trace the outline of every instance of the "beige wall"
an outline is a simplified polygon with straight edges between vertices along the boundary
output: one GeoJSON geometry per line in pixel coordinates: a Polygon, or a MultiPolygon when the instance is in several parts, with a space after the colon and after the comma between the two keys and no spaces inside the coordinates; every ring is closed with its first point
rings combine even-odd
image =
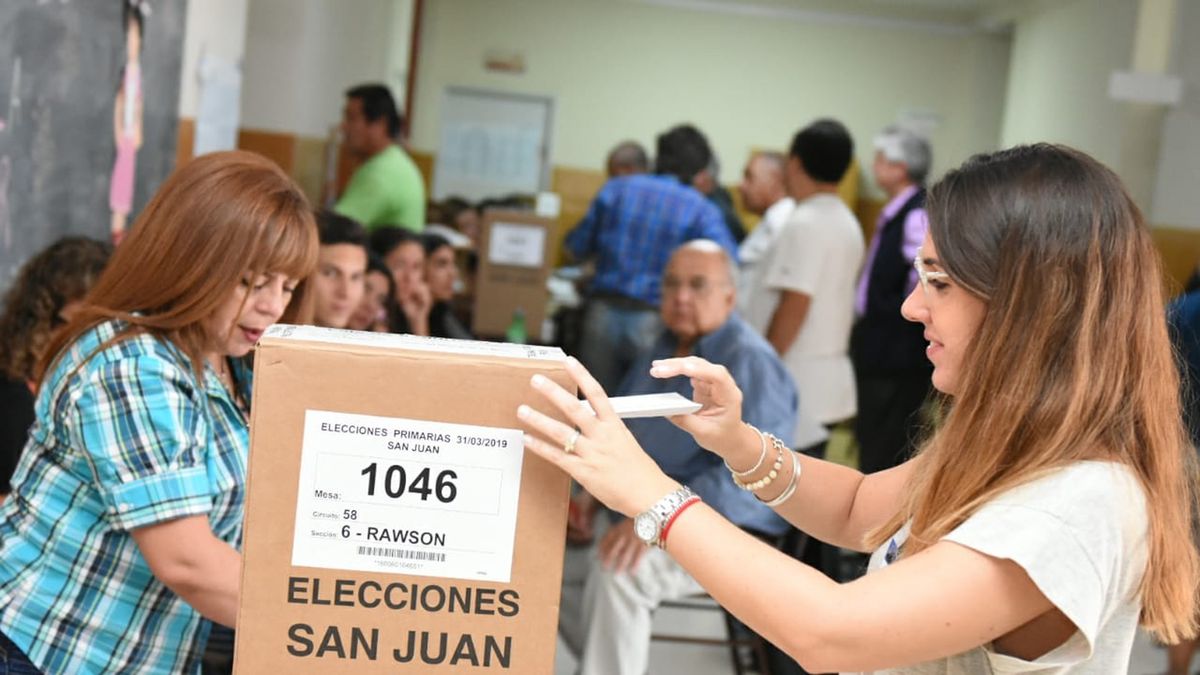
{"type": "Polygon", "coordinates": [[[1180,3],[1176,42],[1178,46],[1171,72],[1184,79],[1184,96],[1181,103],[1168,111],[1165,118],[1152,211],[1152,222],[1194,230],[1200,230],[1200,39],[1200,3],[1190,0],[1180,3]]]}
{"type": "Polygon", "coordinates": [[[244,58],[247,29],[247,0],[201,0],[188,3],[185,29],[183,67],[181,78],[179,112],[180,118],[194,118],[199,104],[199,84],[197,76],[197,69],[202,55],[210,55],[231,63],[240,63],[244,58]]]}
{"type": "Polygon", "coordinates": [[[1001,138],[1003,146],[1040,141],[1060,142],[1082,149],[1114,168],[1118,167],[1122,127],[1122,104],[1108,98],[1109,77],[1114,70],[1129,70],[1138,13],[1138,3],[1134,0],[1051,0],[1031,3],[1027,12],[1016,21],[1001,138]]]}
{"type": "Polygon", "coordinates": [[[871,164],[870,137],[905,109],[932,110],[943,120],[933,139],[938,170],[953,166],[972,153],[997,147],[1010,44],[1006,36],[915,27],[813,23],[785,19],[723,14],[616,0],[438,0],[425,3],[412,144],[420,150],[437,151],[439,106],[445,86],[457,85],[552,96],[555,101],[551,162],[557,165],[599,168],[612,143],[630,137],[651,147],[656,134],[676,122],[692,121],[708,134],[723,162],[723,181],[735,182],[752,147],[784,147],[798,128],[820,115],[842,118],[856,138],[860,163],[871,164]],[[527,71],[518,75],[487,72],[483,66],[484,54],[491,49],[523,54],[527,71]]]}
{"type": "Polygon", "coordinates": [[[242,127],[291,133],[323,138],[340,119],[344,89],[363,82],[385,82],[398,92],[408,71],[398,62],[409,44],[408,22],[403,12],[411,12],[411,0],[249,0],[247,39],[241,112],[242,127]]]}

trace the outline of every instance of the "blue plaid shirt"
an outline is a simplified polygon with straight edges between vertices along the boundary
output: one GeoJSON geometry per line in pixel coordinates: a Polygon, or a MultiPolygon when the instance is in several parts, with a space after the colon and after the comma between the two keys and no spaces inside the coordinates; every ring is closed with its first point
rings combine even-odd
{"type": "MultiPolygon", "coordinates": [[[[182,517],[205,514],[216,536],[234,546],[240,546],[249,425],[211,369],[206,369],[204,386],[197,386],[189,360],[172,344],[145,334],[96,351],[124,325],[114,321],[100,324],[70,345],[43,383],[36,405],[36,419],[13,481],[13,492],[0,509],[0,631],[15,643],[46,673],[196,673],[211,624],[154,576],[128,531],[182,517]]],[[[239,363],[234,367],[245,401],[249,400],[250,372],[239,363]]]]}
{"type": "Polygon", "coordinates": [[[681,244],[694,239],[711,239],[726,248],[734,262],[738,261],[736,246],[719,209],[696,190],[682,184],[672,176],[642,174],[615,178],[608,181],[593,200],[586,215],[566,239],[566,246],[578,260],[596,257],[596,274],[592,287],[594,292],[622,295],[656,307],[659,303],[661,277],[671,254],[681,244]]]}

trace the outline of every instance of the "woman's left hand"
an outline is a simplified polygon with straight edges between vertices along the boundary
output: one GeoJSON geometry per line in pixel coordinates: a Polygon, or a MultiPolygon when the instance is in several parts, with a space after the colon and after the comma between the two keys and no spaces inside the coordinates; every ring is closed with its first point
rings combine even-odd
{"type": "Polygon", "coordinates": [[[573,358],[567,358],[566,369],[585,396],[592,409],[558,385],[541,375],[534,375],[532,386],[572,422],[578,431],[525,405],[519,407],[517,413],[523,425],[534,433],[525,435],[526,448],[566,471],[590,493],[612,509],[631,517],[647,509],[668,493],[678,488],[679,484],[665,475],[657,465],[643,450],[623,422],[614,412],[605,393],[597,381],[573,358]]]}

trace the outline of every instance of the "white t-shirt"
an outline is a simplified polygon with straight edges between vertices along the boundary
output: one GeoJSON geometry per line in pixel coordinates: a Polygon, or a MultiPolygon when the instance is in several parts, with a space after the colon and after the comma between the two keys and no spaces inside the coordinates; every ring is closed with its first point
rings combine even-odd
{"type": "Polygon", "coordinates": [[[800,392],[800,415],[793,443],[799,448],[824,440],[827,435],[821,425],[837,422],[852,416],[856,413],[855,379],[848,351],[857,279],[864,253],[862,230],[852,212],[836,194],[820,193],[798,203],[775,243],[760,262],[761,273],[744,295],[742,306],[745,319],[765,336],[783,290],[799,292],[811,297],[809,310],[799,333],[783,358],[800,392]]]}
{"type": "MultiPolygon", "coordinates": [[[[1065,642],[1033,662],[995,653],[987,645],[959,655],[909,667],[876,671],[876,675],[964,675],[981,673],[1055,675],[1124,675],[1128,670],[1142,605],[1138,591],[1148,558],[1147,544],[1148,524],[1144,494],[1131,470],[1115,463],[1090,461],[1075,463],[997,497],[944,538],[990,556],[1017,562],[1045,596],[1079,629],[1065,642]]],[[[888,548],[902,543],[908,532],[904,530],[872,555],[867,573],[885,567],[888,548]]]]}
{"type": "Polygon", "coordinates": [[[760,278],[765,267],[764,260],[769,254],[789,220],[797,203],[790,197],[784,197],[773,204],[765,211],[759,223],[739,246],[738,306],[744,315],[751,292],[760,286],[760,278]]]}

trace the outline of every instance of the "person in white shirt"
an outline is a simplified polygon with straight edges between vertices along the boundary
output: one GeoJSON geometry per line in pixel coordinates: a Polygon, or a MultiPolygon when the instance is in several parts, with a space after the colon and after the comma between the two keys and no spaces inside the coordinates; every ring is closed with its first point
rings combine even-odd
{"type": "Polygon", "coordinates": [[[919,282],[901,308],[906,319],[923,324],[934,387],[951,401],[937,429],[912,460],[873,475],[797,453],[741,421],[741,392],[726,370],[695,356],[655,361],[649,374],[659,378],[687,377],[702,410],[671,420],[726,462],[734,481],[812,537],[861,551],[874,551],[867,576],[841,585],[745,534],[661,471],[638,445],[594,379],[573,359],[564,366],[591,406],[541,375],[530,382],[559,419],[521,405],[515,416],[529,431],[523,447],[567,472],[597,499],[631,518],[642,540],[661,547],[730,612],[812,672],[869,672],[902,675],[1026,674],[1031,675],[1115,675],[1127,673],[1139,626],[1169,645],[1196,636],[1200,554],[1192,539],[1196,513],[1196,458],[1182,421],[1180,383],[1165,316],[1161,258],[1144,217],[1115,173],[1081,151],[1040,143],[974,157],[929,189],[929,231],[913,263],[919,282]]]}
{"type": "Polygon", "coordinates": [[[761,263],[774,244],[795,207],[796,202],[788,195],[785,176],[787,160],[782,153],[765,151],[754,153],[744,168],[742,183],[738,187],[744,210],[761,217],[760,221],[739,246],[740,273],[738,287],[740,308],[744,311],[747,305],[747,293],[757,289],[761,263]]]}
{"type": "Polygon", "coordinates": [[[855,217],[837,193],[838,184],[852,161],[853,141],[842,123],[823,118],[798,131],[792,142],[786,166],[787,185],[797,205],[775,241],[763,257],[743,309],[746,320],[767,338],[784,360],[800,392],[799,422],[793,440],[795,446],[822,457],[827,427],[854,416],[856,409],[855,377],[849,355],[849,337],[854,318],[853,309],[855,286],[864,251],[863,233],[855,217]]]}

